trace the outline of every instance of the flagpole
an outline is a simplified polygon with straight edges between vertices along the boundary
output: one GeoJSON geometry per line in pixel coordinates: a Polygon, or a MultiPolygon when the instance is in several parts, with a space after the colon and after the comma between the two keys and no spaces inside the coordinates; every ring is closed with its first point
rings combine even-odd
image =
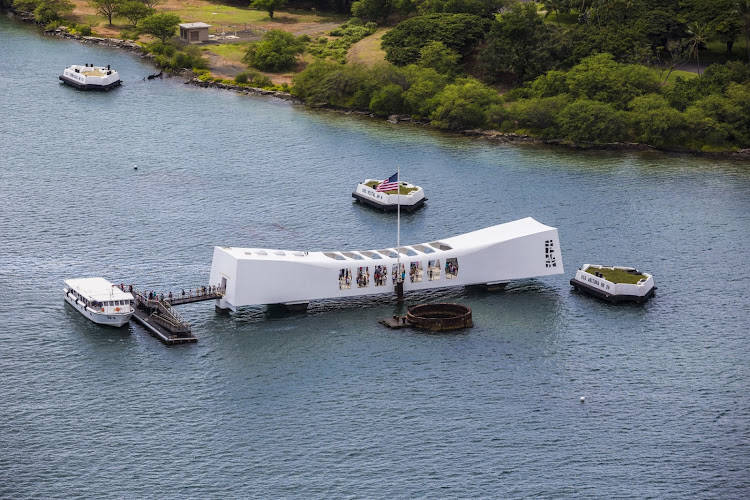
{"type": "Polygon", "coordinates": [[[397,168],[397,267],[398,271],[399,281],[402,281],[402,274],[400,268],[400,165],[397,168]]]}

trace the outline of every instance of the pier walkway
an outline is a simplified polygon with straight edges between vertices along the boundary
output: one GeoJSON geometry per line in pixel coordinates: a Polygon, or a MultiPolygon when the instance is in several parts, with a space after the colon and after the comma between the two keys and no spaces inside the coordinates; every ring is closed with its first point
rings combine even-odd
{"type": "Polygon", "coordinates": [[[133,318],[148,330],[150,334],[168,345],[197,342],[197,338],[192,332],[192,326],[172,306],[217,299],[223,297],[223,290],[215,287],[208,287],[195,292],[184,293],[177,297],[166,297],[162,294],[151,293],[144,293],[134,289],[130,290],[135,298],[133,318]]]}

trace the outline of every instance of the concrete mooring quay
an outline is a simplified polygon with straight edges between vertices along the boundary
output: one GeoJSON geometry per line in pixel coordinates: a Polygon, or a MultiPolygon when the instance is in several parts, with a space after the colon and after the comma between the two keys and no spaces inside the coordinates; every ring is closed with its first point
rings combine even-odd
{"type": "Polygon", "coordinates": [[[184,304],[218,299],[223,296],[223,290],[216,287],[209,287],[190,294],[176,297],[166,297],[153,293],[145,294],[135,290],[130,290],[135,299],[133,318],[148,330],[150,334],[168,345],[197,342],[197,337],[193,335],[190,323],[186,320],[175,310],[174,306],[184,304]]]}

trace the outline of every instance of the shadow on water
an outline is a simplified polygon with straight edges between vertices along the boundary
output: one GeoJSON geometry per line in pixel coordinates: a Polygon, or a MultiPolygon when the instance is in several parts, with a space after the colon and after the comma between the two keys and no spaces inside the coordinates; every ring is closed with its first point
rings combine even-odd
{"type": "Polygon", "coordinates": [[[65,321],[69,323],[75,335],[82,336],[87,339],[103,346],[108,345],[112,343],[132,339],[133,329],[132,325],[128,324],[118,327],[97,324],[85,317],[71,305],[63,301],[65,321]]]}
{"type": "Polygon", "coordinates": [[[244,307],[228,314],[218,314],[208,323],[228,321],[237,326],[267,322],[295,322],[323,316],[349,316],[353,314],[363,317],[385,317],[406,315],[409,307],[418,304],[440,302],[463,302],[470,307],[479,309],[505,307],[509,304],[522,305],[544,311],[560,307],[560,290],[547,284],[531,280],[508,284],[505,290],[489,291],[476,287],[457,287],[423,291],[406,292],[403,302],[399,302],[394,294],[389,294],[341,299],[331,299],[312,301],[306,310],[291,310],[280,304],[244,307]]]}

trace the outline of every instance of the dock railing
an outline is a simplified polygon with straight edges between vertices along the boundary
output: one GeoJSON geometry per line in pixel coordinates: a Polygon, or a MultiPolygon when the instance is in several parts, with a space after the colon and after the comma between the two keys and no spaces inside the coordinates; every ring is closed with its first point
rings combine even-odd
{"type": "Polygon", "coordinates": [[[149,302],[156,302],[156,310],[150,315],[154,320],[175,333],[190,333],[192,328],[189,322],[182,317],[166,300],[157,300],[149,302]]]}
{"type": "Polygon", "coordinates": [[[182,317],[166,299],[148,299],[146,295],[139,291],[134,287],[132,291],[135,297],[135,306],[148,314],[149,319],[162,326],[171,332],[177,334],[190,334],[192,328],[189,322],[182,317]]]}

